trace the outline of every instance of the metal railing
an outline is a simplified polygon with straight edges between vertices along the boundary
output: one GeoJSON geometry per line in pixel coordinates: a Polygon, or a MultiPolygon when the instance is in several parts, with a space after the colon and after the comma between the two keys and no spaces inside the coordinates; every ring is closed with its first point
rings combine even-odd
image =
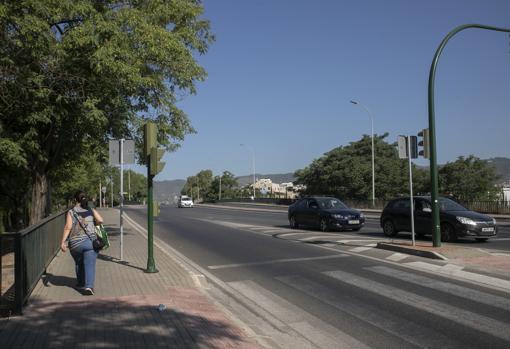
{"type": "MultiPolygon", "coordinates": [[[[6,233],[0,234],[0,249],[3,256],[8,253],[13,253],[14,257],[14,281],[0,297],[0,309],[7,309],[12,311],[16,314],[21,314],[24,305],[46,269],[56,255],[60,247],[60,243],[63,229],[65,222],[65,215],[66,211],[48,217],[34,225],[17,232],[6,233]]],[[[6,288],[0,276],[0,290],[6,288]]],[[[2,270],[2,262],[0,257],[0,270],[2,270]]]]}
{"type": "MultiPolygon", "coordinates": [[[[510,215],[510,201],[469,201],[465,202],[461,201],[459,203],[471,210],[482,213],[491,214],[495,214],[510,215]]],[[[364,210],[366,209],[383,210],[389,200],[381,199],[376,199],[374,203],[370,200],[341,199],[349,207],[364,210]]],[[[256,203],[263,203],[283,205],[289,205],[296,201],[291,199],[263,198],[257,198],[254,200],[247,198],[238,198],[234,199],[223,199],[220,201],[216,200],[215,202],[233,202],[256,203]]]]}
{"type": "Polygon", "coordinates": [[[492,214],[497,214],[510,215],[510,201],[470,201],[468,202],[462,202],[460,203],[471,210],[483,213],[492,214]]]}

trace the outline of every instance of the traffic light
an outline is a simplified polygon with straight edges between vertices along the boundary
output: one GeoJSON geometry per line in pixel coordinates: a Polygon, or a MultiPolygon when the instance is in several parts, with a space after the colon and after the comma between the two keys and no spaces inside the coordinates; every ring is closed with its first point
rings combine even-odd
{"type": "Polygon", "coordinates": [[[160,207],[158,201],[154,200],[153,203],[153,217],[158,217],[160,213],[160,207]]]}
{"type": "Polygon", "coordinates": [[[156,147],[157,145],[157,128],[155,123],[151,122],[147,122],[144,126],[144,155],[147,159],[151,152],[151,148],[156,147]]]}
{"type": "Polygon", "coordinates": [[[418,146],[424,148],[421,150],[417,153],[425,158],[429,158],[430,157],[429,138],[429,129],[427,128],[422,130],[422,131],[418,133],[418,137],[423,137],[421,138],[423,139],[418,142],[418,146]]]}
{"type": "Polygon", "coordinates": [[[150,150],[150,175],[154,176],[161,172],[164,167],[165,163],[166,162],[161,162],[159,161],[162,157],[164,155],[165,151],[164,149],[159,149],[153,146],[150,150]]]}

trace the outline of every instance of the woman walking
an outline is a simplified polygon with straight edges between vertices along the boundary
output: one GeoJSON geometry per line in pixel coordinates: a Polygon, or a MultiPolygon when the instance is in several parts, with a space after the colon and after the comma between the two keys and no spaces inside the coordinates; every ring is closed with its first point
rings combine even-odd
{"type": "Polygon", "coordinates": [[[82,191],[78,191],[75,195],[75,206],[67,212],[66,220],[61,243],[61,251],[66,252],[68,245],[72,256],[76,265],[77,288],[85,295],[93,295],[94,291],[95,271],[96,261],[98,253],[94,250],[92,241],[95,239],[95,225],[103,224],[103,219],[99,213],[94,209],[88,207],[88,199],[86,194],[82,191]]]}

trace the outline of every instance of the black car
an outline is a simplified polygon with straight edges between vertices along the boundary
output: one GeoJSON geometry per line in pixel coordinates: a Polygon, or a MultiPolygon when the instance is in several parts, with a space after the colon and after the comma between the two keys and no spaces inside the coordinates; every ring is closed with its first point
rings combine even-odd
{"type": "MultiPolygon", "coordinates": [[[[485,241],[497,235],[497,227],[495,219],[487,215],[471,211],[451,199],[439,197],[441,236],[441,240],[446,242],[450,241],[454,241],[459,237],[473,237],[478,241],[485,241]]],[[[385,235],[390,237],[395,236],[399,231],[411,232],[410,197],[405,197],[392,200],[386,206],[383,211],[380,219],[380,223],[385,235]]],[[[432,233],[432,207],[430,197],[421,196],[419,197],[414,197],[414,212],[415,232],[419,237],[432,233]]]]}
{"type": "Polygon", "coordinates": [[[307,197],[300,200],[290,206],[288,210],[288,217],[291,228],[297,228],[301,225],[318,227],[323,231],[327,231],[330,229],[337,229],[341,230],[348,229],[357,231],[363,227],[365,219],[362,213],[354,209],[350,209],[342,202],[338,199],[331,197],[307,197]]]}

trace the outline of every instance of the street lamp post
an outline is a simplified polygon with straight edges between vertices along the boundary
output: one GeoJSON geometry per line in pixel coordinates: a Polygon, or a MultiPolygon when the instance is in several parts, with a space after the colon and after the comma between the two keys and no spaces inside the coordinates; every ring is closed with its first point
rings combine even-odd
{"type": "Polygon", "coordinates": [[[219,181],[219,201],[221,201],[221,188],[222,190],[221,185],[222,175],[220,172],[219,181]]]}
{"type": "Polygon", "coordinates": [[[434,90],[435,72],[439,59],[444,48],[448,41],[456,34],[464,29],[475,28],[510,33],[510,28],[504,28],[475,24],[465,24],[457,27],[448,33],[444,38],[437,49],[432,62],[429,75],[428,88],[429,133],[430,157],[430,168],[431,190],[432,212],[433,224],[432,228],[433,246],[436,247],[441,247],[441,239],[440,218],[438,198],[438,176],[437,163],[435,121],[434,90]]]}
{"type": "Polygon", "coordinates": [[[244,146],[245,147],[251,152],[252,157],[252,161],[253,179],[253,197],[255,200],[256,195],[255,186],[255,163],[254,152],[252,148],[244,144],[240,144],[240,146],[244,146]]]}
{"type": "Polygon", "coordinates": [[[364,105],[356,101],[352,100],[350,102],[355,105],[358,105],[365,109],[369,115],[371,122],[371,142],[372,164],[372,208],[375,208],[375,162],[374,141],[374,127],[373,116],[369,109],[364,105]]]}

